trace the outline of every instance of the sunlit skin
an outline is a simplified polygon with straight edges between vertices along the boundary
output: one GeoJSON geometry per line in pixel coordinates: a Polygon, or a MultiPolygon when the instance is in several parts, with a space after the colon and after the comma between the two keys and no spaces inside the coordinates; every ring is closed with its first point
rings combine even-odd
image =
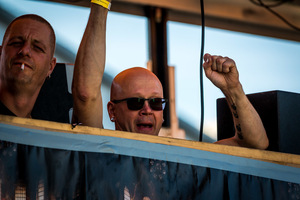
{"type": "MultiPolygon", "coordinates": [[[[122,72],[116,76],[112,84],[111,91],[111,100],[118,100],[131,97],[150,98],[163,98],[163,91],[162,86],[159,80],[153,73],[146,69],[138,67],[134,67],[136,68],[131,68],[122,72]]],[[[146,100],[144,106],[141,110],[133,111],[128,109],[126,101],[119,103],[115,104],[110,101],[107,106],[110,118],[115,124],[115,129],[117,130],[154,135],[158,135],[163,122],[163,111],[153,111],[146,100]]]]}
{"type": "Polygon", "coordinates": [[[52,50],[50,47],[49,27],[41,22],[31,19],[26,18],[15,21],[12,25],[8,35],[3,42],[3,46],[1,46],[0,61],[0,98],[3,103],[18,116],[18,108],[28,103],[35,104],[30,101],[35,101],[36,98],[47,76],[51,74],[56,64],[56,60],[53,56],[52,50]],[[24,70],[21,69],[22,64],[24,64],[24,70]],[[17,102],[9,103],[8,102],[13,100],[17,102]],[[16,104],[13,107],[12,104],[16,104]]]}

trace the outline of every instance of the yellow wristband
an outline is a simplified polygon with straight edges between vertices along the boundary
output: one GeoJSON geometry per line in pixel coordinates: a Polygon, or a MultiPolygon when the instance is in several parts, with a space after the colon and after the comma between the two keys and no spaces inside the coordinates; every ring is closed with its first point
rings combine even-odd
{"type": "Polygon", "coordinates": [[[109,1],[105,0],[91,0],[91,3],[94,3],[99,5],[103,7],[108,9],[109,10],[110,10],[111,4],[109,1]]]}

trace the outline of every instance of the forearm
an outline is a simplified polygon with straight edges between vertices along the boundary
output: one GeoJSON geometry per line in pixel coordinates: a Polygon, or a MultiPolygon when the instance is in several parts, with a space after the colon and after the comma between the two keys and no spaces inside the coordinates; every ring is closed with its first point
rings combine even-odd
{"type": "Polygon", "coordinates": [[[246,96],[243,90],[241,84],[237,87],[227,91],[223,91],[231,111],[234,123],[235,129],[235,137],[222,141],[217,142],[219,143],[234,145],[248,147],[262,149],[266,149],[269,143],[264,127],[260,118],[258,114],[246,96]]]}
{"type": "Polygon", "coordinates": [[[72,90],[74,102],[74,116],[76,120],[86,125],[98,127],[102,127],[102,108],[101,85],[105,66],[106,46],[106,27],[107,9],[92,3],[91,6],[91,10],[87,26],[78,50],[75,62],[73,79],[72,90]]]}

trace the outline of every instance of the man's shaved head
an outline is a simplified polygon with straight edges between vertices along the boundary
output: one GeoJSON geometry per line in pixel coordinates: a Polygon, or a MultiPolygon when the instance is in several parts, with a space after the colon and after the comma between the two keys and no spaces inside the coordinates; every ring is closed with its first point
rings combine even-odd
{"type": "Polygon", "coordinates": [[[137,111],[129,110],[127,106],[126,101],[116,104],[111,101],[135,97],[148,99],[149,98],[163,98],[163,89],[161,83],[155,74],[148,70],[144,68],[139,67],[135,67],[123,71],[116,76],[112,82],[110,102],[108,104],[108,111],[111,119],[115,124],[116,130],[128,131],[133,132],[144,133],[154,135],[158,135],[160,129],[163,122],[163,111],[153,111],[146,100],[143,109],[137,111]]]}
{"type": "Polygon", "coordinates": [[[134,83],[138,81],[139,82],[145,82],[150,80],[156,83],[157,87],[160,87],[162,92],[162,86],[160,81],[155,74],[150,71],[147,69],[140,67],[133,67],[135,68],[130,68],[123,71],[118,74],[114,79],[112,83],[111,90],[111,98],[109,99],[113,100],[123,98],[124,94],[126,96],[127,93],[130,88],[131,90],[134,86],[133,82],[134,83]]]}
{"type": "Polygon", "coordinates": [[[25,19],[29,19],[37,21],[42,23],[46,25],[49,29],[49,35],[50,43],[49,43],[51,50],[51,54],[52,58],[54,56],[55,48],[56,39],[54,30],[50,23],[42,17],[38,15],[32,14],[28,14],[17,17],[13,20],[8,26],[3,37],[2,46],[4,41],[5,41],[9,34],[12,26],[15,22],[25,19]]]}

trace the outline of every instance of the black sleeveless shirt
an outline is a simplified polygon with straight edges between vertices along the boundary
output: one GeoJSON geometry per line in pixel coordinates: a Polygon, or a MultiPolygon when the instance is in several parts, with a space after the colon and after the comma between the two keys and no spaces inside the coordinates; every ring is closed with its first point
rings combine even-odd
{"type": "Polygon", "coordinates": [[[0,114],[3,115],[16,116],[13,112],[11,112],[0,100],[0,114]]]}

